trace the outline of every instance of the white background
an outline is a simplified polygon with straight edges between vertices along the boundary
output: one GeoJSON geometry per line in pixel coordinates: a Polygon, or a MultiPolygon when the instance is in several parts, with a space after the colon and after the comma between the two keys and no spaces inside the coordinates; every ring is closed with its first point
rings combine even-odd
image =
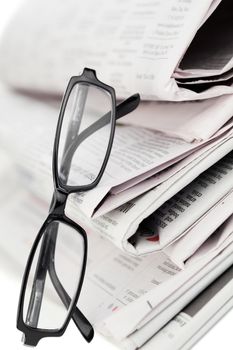
{"type": "MultiPolygon", "coordinates": [[[[0,342],[0,347],[14,350],[23,349],[20,332],[15,328],[17,306],[20,283],[19,274],[13,274],[10,266],[5,264],[7,260],[1,255],[0,264],[0,329],[1,335],[0,342]]],[[[62,349],[66,348],[83,350],[88,349],[99,349],[103,350],[108,349],[117,349],[100,336],[96,335],[92,343],[87,345],[71,321],[66,332],[61,338],[47,338],[40,341],[38,348],[42,350],[52,349],[50,348],[62,349]]],[[[231,311],[195,346],[195,350],[204,350],[209,349],[216,350],[221,348],[227,350],[233,348],[233,311],[231,311]]],[[[5,25],[22,1],[23,0],[0,0],[0,36],[5,25]]],[[[5,52],[0,52],[2,56],[5,52]]],[[[22,270],[20,274],[24,272],[22,270]]]]}

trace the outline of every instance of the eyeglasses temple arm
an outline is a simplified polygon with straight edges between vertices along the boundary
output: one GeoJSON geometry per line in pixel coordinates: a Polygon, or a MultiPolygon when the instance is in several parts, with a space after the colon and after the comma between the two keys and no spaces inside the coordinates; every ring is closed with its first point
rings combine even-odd
{"type": "Polygon", "coordinates": [[[71,118],[70,122],[69,120],[68,132],[66,136],[64,150],[62,158],[62,164],[64,155],[69,147],[70,143],[73,142],[78,134],[81,122],[85,107],[88,93],[88,86],[83,85],[79,85],[79,89],[78,87],[77,92],[75,95],[75,100],[72,107],[71,118]]]}
{"type": "Polygon", "coordinates": [[[124,116],[135,110],[138,106],[140,102],[140,95],[137,93],[136,93],[125,100],[118,105],[116,107],[116,119],[119,119],[124,116]]]}
{"type": "Polygon", "coordinates": [[[47,260],[49,255],[47,250],[49,246],[49,236],[45,235],[42,241],[41,247],[34,276],[31,293],[26,318],[26,323],[32,327],[37,327],[39,318],[43,295],[47,271],[47,260]]]}
{"type": "MultiPolygon", "coordinates": [[[[94,334],[94,330],[91,324],[77,307],[76,306],[72,315],[72,318],[75,324],[85,339],[89,342],[93,339],[94,334]]],[[[66,308],[68,309],[71,301],[71,299],[65,290],[60,281],[56,273],[55,267],[54,264],[53,259],[50,259],[50,263],[48,267],[48,270],[50,277],[55,289],[66,308]]]]}

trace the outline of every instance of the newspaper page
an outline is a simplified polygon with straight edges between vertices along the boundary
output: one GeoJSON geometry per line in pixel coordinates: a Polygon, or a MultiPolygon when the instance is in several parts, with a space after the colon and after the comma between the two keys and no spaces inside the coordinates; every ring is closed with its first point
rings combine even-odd
{"type": "MultiPolygon", "coordinates": [[[[129,1],[103,0],[97,4],[92,0],[82,2],[74,0],[69,0],[64,4],[58,0],[46,1],[30,0],[23,5],[9,26],[3,39],[1,50],[5,54],[1,56],[1,76],[8,84],[31,91],[36,90],[61,94],[70,76],[80,73],[85,66],[96,69],[100,79],[116,88],[118,97],[126,97],[130,94],[139,92],[144,100],[185,100],[200,99],[232,93],[231,85],[224,82],[210,88],[205,88],[200,92],[182,87],[172,75],[201,25],[205,26],[207,18],[218,12],[218,0],[205,0],[198,3],[194,0],[144,1],[133,0],[129,1]],[[43,16],[45,6],[47,15],[43,16]]],[[[224,45],[222,49],[224,61],[230,60],[228,52],[224,45]]],[[[182,70],[192,69],[185,58],[182,70]]],[[[197,59],[192,59],[196,64],[194,70],[199,63],[197,59]]],[[[226,18],[230,24],[232,19],[226,18]]],[[[220,37],[226,36],[224,31],[220,37]]],[[[220,32],[221,26],[216,27],[220,32]]]]}

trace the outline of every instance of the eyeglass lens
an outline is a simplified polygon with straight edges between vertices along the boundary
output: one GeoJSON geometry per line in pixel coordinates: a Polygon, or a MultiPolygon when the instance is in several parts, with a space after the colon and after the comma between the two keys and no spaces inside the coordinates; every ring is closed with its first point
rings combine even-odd
{"type": "Polygon", "coordinates": [[[60,137],[58,153],[58,173],[62,183],[72,186],[77,186],[88,185],[94,182],[98,175],[102,167],[110,139],[112,120],[112,99],[110,93],[99,87],[85,83],[78,83],[73,88],[69,96],[64,114],[60,137]]]}
{"type": "Polygon", "coordinates": [[[32,327],[51,330],[60,329],[66,320],[80,281],[84,255],[84,244],[83,237],[76,230],[65,224],[54,220],[46,229],[37,247],[32,263],[26,288],[23,311],[24,322],[32,327]],[[65,289],[65,295],[61,292],[65,289]]]}

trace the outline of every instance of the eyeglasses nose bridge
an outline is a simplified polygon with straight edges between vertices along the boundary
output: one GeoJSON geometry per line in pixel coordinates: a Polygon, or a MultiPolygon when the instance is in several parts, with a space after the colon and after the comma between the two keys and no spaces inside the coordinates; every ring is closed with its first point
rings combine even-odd
{"type": "Polygon", "coordinates": [[[52,214],[50,213],[57,215],[63,215],[63,214],[65,210],[66,203],[68,195],[69,194],[65,192],[60,189],[55,189],[51,203],[49,213],[52,214]]]}

